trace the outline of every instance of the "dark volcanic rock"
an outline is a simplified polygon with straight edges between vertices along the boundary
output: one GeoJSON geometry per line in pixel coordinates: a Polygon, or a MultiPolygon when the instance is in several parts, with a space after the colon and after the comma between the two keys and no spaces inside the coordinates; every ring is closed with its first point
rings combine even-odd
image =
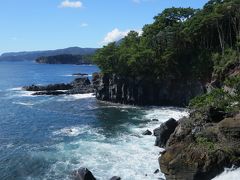
{"type": "Polygon", "coordinates": [[[224,119],[225,115],[226,117],[226,112],[224,112],[224,110],[219,108],[211,107],[208,109],[209,120],[212,122],[219,122],[224,119]]]}
{"type": "Polygon", "coordinates": [[[81,168],[73,172],[73,179],[76,180],[96,180],[92,173],[86,168],[81,168]]]}
{"type": "Polygon", "coordinates": [[[152,135],[152,132],[148,130],[146,130],[146,131],[141,134],[143,135],[152,135]]]}
{"type": "Polygon", "coordinates": [[[158,128],[154,129],[154,136],[156,136],[156,138],[155,145],[161,147],[165,147],[168,139],[169,139],[170,136],[174,131],[178,124],[178,122],[174,119],[172,118],[170,119],[164,123],[158,128]]]}
{"type": "Polygon", "coordinates": [[[87,77],[82,77],[84,78],[77,78],[72,82],[69,84],[52,84],[45,86],[38,86],[34,85],[28,86],[23,87],[24,90],[29,91],[38,91],[32,94],[34,95],[53,95],[72,94],[80,94],[93,93],[94,91],[93,85],[92,85],[90,81],[87,77]]]}
{"type": "Polygon", "coordinates": [[[31,95],[55,95],[53,96],[61,95],[65,94],[65,92],[59,91],[38,91],[40,92],[36,92],[31,95]]]}
{"type": "Polygon", "coordinates": [[[64,90],[68,90],[72,88],[73,88],[73,86],[69,84],[65,84],[63,83],[61,84],[52,84],[45,86],[40,86],[34,85],[28,86],[24,86],[23,89],[27,91],[49,91],[64,90]]]}
{"type": "Polygon", "coordinates": [[[160,172],[159,168],[158,170],[157,168],[154,172],[154,174],[156,174],[160,172]]]}
{"type": "Polygon", "coordinates": [[[163,80],[151,79],[144,76],[134,77],[123,77],[121,76],[104,74],[100,76],[100,81],[97,81],[96,92],[96,97],[100,100],[126,104],[147,105],[169,105],[184,106],[188,104],[189,100],[197,95],[204,93],[204,86],[199,82],[195,80],[183,80],[175,79],[163,80]]]}
{"type": "Polygon", "coordinates": [[[110,180],[121,180],[121,178],[117,176],[113,176],[110,180]]]}
{"type": "Polygon", "coordinates": [[[84,73],[74,73],[73,76],[88,76],[88,74],[84,73]]]}
{"type": "Polygon", "coordinates": [[[161,170],[165,175],[167,180],[210,180],[223,171],[225,167],[240,166],[240,140],[239,142],[240,134],[240,115],[236,115],[232,117],[225,118],[219,122],[220,118],[214,119],[216,111],[212,111],[206,110],[198,110],[191,113],[189,118],[184,118],[179,120],[179,124],[172,135],[170,137],[167,143],[166,149],[162,154],[159,160],[161,170]]]}

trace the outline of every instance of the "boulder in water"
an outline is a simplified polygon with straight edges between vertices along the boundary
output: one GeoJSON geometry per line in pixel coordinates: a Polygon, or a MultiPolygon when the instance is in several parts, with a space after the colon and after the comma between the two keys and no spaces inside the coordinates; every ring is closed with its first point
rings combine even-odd
{"type": "Polygon", "coordinates": [[[152,132],[150,130],[146,130],[146,131],[141,134],[143,135],[152,135],[152,132]]]}
{"type": "Polygon", "coordinates": [[[121,178],[117,176],[113,176],[110,180],[121,180],[121,178]]]}
{"type": "Polygon", "coordinates": [[[154,136],[156,136],[156,138],[155,145],[160,147],[162,148],[166,146],[167,141],[172,133],[173,133],[178,124],[178,122],[174,119],[172,118],[170,119],[164,123],[158,128],[154,129],[154,136]]]}
{"type": "Polygon", "coordinates": [[[96,179],[91,172],[92,171],[90,171],[86,168],[81,168],[79,169],[74,171],[73,174],[73,179],[76,180],[96,180],[96,179]]]}

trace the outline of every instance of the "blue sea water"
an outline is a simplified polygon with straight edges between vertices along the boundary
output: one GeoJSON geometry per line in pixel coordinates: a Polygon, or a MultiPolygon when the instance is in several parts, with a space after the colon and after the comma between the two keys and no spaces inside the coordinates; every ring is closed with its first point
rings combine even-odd
{"type": "Polygon", "coordinates": [[[33,62],[0,62],[0,180],[23,179],[32,179],[36,180],[49,179],[71,179],[71,173],[75,170],[81,167],[86,167],[90,169],[98,180],[106,180],[114,176],[120,176],[124,180],[158,179],[160,177],[164,178],[163,174],[154,174],[153,172],[159,168],[158,159],[160,149],[154,146],[155,137],[151,136],[144,136],[140,134],[147,129],[152,130],[161,123],[172,117],[179,118],[188,114],[184,109],[161,107],[140,107],[121,105],[97,101],[93,94],[61,96],[33,96],[28,92],[22,91],[21,87],[25,85],[69,82],[76,78],[70,75],[76,73],[88,73],[89,75],[100,70],[95,66],[57,65],[37,64],[33,62]],[[157,118],[160,122],[148,121],[153,118],[157,118]]]}

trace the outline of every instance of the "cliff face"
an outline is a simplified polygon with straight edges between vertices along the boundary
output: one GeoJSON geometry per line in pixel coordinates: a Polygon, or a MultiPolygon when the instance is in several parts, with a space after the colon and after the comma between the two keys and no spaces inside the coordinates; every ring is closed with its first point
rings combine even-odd
{"type": "Polygon", "coordinates": [[[199,82],[195,81],[173,80],[170,81],[166,80],[152,80],[145,77],[129,78],[131,77],[120,77],[116,75],[103,75],[98,82],[96,93],[96,97],[100,100],[113,102],[118,103],[140,105],[164,105],[179,106],[183,106],[187,105],[190,99],[205,92],[203,85],[199,82]]]}

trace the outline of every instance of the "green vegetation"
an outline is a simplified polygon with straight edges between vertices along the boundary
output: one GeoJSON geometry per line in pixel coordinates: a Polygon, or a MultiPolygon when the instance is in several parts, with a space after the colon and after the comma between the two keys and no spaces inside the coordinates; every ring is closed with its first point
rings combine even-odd
{"type": "MultiPolygon", "coordinates": [[[[132,31],[128,35],[118,43],[111,43],[98,50],[94,59],[101,69],[103,73],[113,73],[121,75],[134,76],[147,76],[156,79],[196,79],[205,82],[209,80],[213,71],[220,72],[222,67],[229,63],[230,59],[224,54],[231,54],[235,57],[239,57],[240,39],[240,0],[210,0],[202,10],[189,8],[172,8],[166,9],[154,18],[154,23],[143,26],[143,32],[140,36],[137,32],[132,31]]],[[[233,60],[235,58],[229,57],[233,60]]]]}
{"type": "Polygon", "coordinates": [[[93,60],[92,62],[93,55],[76,55],[66,54],[62,54],[64,55],[49,56],[37,58],[36,61],[38,63],[57,64],[92,64],[93,60]]]}
{"type": "Polygon", "coordinates": [[[197,137],[196,140],[197,144],[201,146],[201,147],[208,148],[206,149],[212,151],[215,150],[215,143],[208,139],[204,137],[197,137]]]}
{"type": "Polygon", "coordinates": [[[143,32],[141,35],[136,32],[132,31],[118,43],[111,43],[98,50],[94,57],[94,61],[98,64],[103,73],[116,74],[123,76],[142,76],[154,79],[173,80],[197,80],[204,84],[208,82],[213,78],[218,84],[212,92],[196,98],[192,100],[189,107],[198,108],[210,106],[218,107],[230,111],[240,106],[240,77],[229,77],[230,70],[234,67],[239,66],[240,58],[240,0],[210,0],[202,9],[182,8],[172,8],[166,9],[154,18],[154,23],[143,26],[143,32]],[[224,84],[233,89],[233,93],[223,89],[224,84]]]}

